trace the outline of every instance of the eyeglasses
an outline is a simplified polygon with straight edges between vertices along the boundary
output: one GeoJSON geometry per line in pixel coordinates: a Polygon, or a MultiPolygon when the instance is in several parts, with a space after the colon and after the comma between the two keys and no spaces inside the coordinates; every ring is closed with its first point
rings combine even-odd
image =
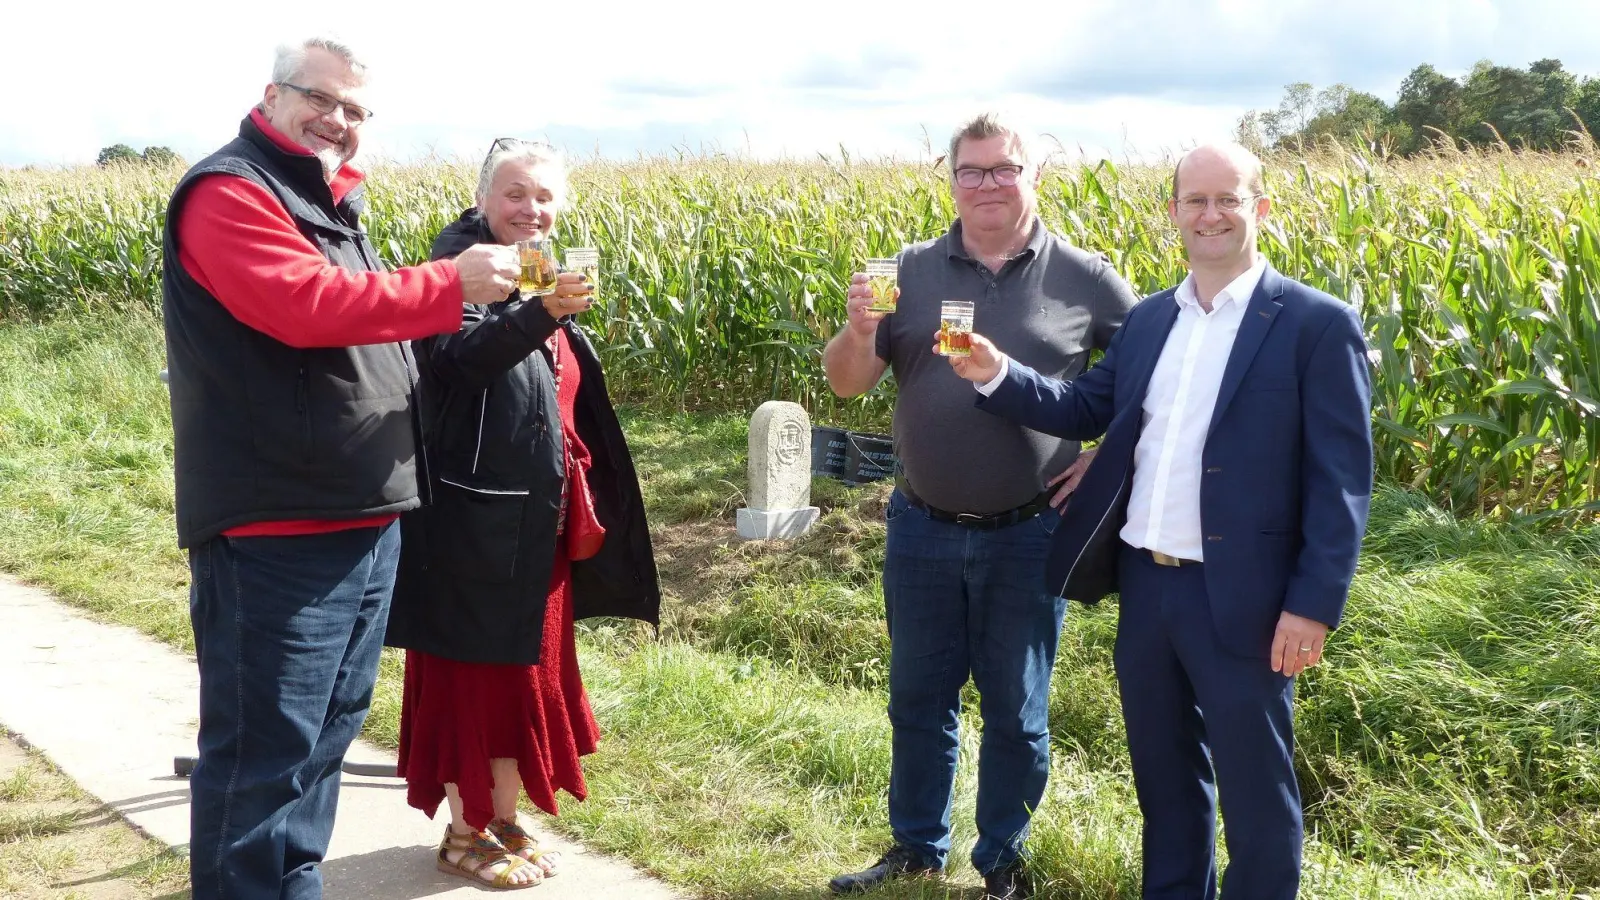
{"type": "Polygon", "coordinates": [[[359,126],[373,115],[372,111],[358,105],[341,101],[323,92],[287,82],[276,82],[279,86],[291,89],[303,95],[311,107],[321,114],[329,114],[337,107],[341,107],[346,123],[350,126],[359,126]]]}
{"type": "Polygon", "coordinates": [[[1248,201],[1262,197],[1264,195],[1249,195],[1242,197],[1230,195],[1225,195],[1214,198],[1195,196],[1185,197],[1176,201],[1176,205],[1185,212],[1197,213],[1205,211],[1209,205],[1214,204],[1219,210],[1228,211],[1236,211],[1243,207],[1248,201]]]}
{"type": "Polygon", "coordinates": [[[962,188],[971,189],[981,187],[986,175],[990,175],[997,187],[1010,187],[1017,184],[1024,167],[1016,164],[1003,164],[986,168],[964,166],[956,169],[954,175],[956,184],[962,188]]]}

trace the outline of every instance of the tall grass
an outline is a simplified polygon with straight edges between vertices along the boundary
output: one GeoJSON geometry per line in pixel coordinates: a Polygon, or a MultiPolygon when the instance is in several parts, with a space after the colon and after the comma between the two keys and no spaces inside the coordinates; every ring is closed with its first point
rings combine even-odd
{"type": "MultiPolygon", "coordinates": [[[[879,575],[884,549],[883,484],[853,490],[818,482],[814,496],[825,509],[818,528],[794,543],[738,542],[732,538],[731,514],[742,502],[745,438],[742,414],[662,413],[624,407],[624,423],[642,475],[665,589],[663,640],[657,645],[624,623],[591,621],[579,630],[583,669],[604,734],[600,753],[585,760],[592,796],[584,804],[564,803],[558,826],[650,868],[700,897],[784,900],[820,896],[827,876],[868,863],[888,839],[884,807],[889,747],[884,691],[886,652],[879,575]]],[[[1594,897],[1600,877],[1600,526],[1544,531],[1451,515],[1416,492],[1388,486],[1378,493],[1346,624],[1332,637],[1328,661],[1298,685],[1298,760],[1309,824],[1305,896],[1322,900],[1594,897]]],[[[188,641],[185,566],[173,546],[170,428],[158,381],[160,330],[148,314],[105,322],[86,316],[0,325],[0,569],[34,580],[103,617],[127,622],[182,648],[188,641]]],[[[1052,786],[1029,841],[1046,900],[1137,897],[1139,830],[1111,661],[1116,609],[1108,604],[1069,614],[1051,692],[1052,786]]],[[[972,839],[974,720],[969,702],[956,806],[955,885],[975,883],[962,858],[972,839]]],[[[387,655],[369,725],[369,737],[394,741],[400,667],[387,655]]],[[[886,900],[945,898],[938,884],[911,884],[883,893],[886,900]]]]}
{"type": "MultiPolygon", "coordinates": [[[[1276,206],[1264,234],[1265,252],[1283,271],[1355,303],[1363,312],[1376,359],[1379,474],[1422,490],[1449,510],[1525,518],[1600,508],[1600,193],[1582,156],[1491,152],[1390,163],[1357,152],[1273,160],[1269,189],[1276,206]]],[[[938,168],[843,161],[760,163],[720,158],[583,164],[573,174],[573,205],[561,224],[566,242],[599,245],[605,254],[601,302],[591,316],[612,381],[627,398],[684,408],[744,408],[768,398],[796,399],[821,420],[883,426],[893,384],[849,403],[831,396],[820,371],[820,349],[842,320],[844,283],[862,260],[941,233],[955,214],[938,168]]],[[[160,235],[165,197],[178,172],[131,168],[0,174],[0,314],[102,314],[157,307],[160,235]]],[[[1137,288],[1150,293],[1183,276],[1182,249],[1164,214],[1167,168],[1101,164],[1054,167],[1041,188],[1041,214],[1050,226],[1081,246],[1104,252],[1137,288]]],[[[444,162],[375,169],[368,226],[380,249],[397,265],[423,260],[434,235],[469,202],[472,168],[444,162]]]]}

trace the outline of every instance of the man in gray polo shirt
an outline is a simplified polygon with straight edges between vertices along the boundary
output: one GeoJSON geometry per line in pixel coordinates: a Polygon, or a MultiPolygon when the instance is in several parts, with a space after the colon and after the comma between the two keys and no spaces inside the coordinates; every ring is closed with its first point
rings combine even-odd
{"type": "Polygon", "coordinates": [[[893,437],[903,472],[886,511],[888,534],[883,580],[891,647],[889,715],[893,731],[888,817],[895,844],[872,868],[832,879],[834,893],[863,892],[901,875],[942,871],[950,848],[950,812],[957,755],[959,695],[970,675],[980,692],[983,730],[978,763],[977,838],[971,863],[984,875],[988,896],[1010,900],[1029,896],[1020,860],[1029,823],[1042,798],[1048,773],[1048,692],[1065,602],[1045,585],[1044,562],[1060,506],[1088,464],[1077,444],[1021,428],[975,409],[969,388],[933,350],[942,300],[967,300],[976,304],[974,327],[1037,370],[1068,379],[1084,371],[1091,349],[1104,349],[1138,297],[1104,258],[1072,246],[1046,230],[1035,211],[1040,172],[1016,130],[986,114],[958,129],[950,144],[951,189],[959,217],[945,236],[907,248],[900,257],[898,309],[891,315],[870,312],[865,275],[857,273],[849,290],[848,322],[824,350],[824,365],[832,390],[846,398],[869,391],[891,367],[897,382],[893,437]]]}

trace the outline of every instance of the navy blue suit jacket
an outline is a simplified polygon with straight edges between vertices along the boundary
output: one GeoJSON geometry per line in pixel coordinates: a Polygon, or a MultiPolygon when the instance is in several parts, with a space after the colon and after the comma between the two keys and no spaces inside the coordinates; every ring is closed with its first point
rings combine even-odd
{"type": "MultiPolygon", "coordinates": [[[[1200,503],[1207,589],[1219,638],[1236,653],[1266,657],[1281,610],[1338,627],[1364,535],[1372,484],[1371,381],[1360,317],[1347,303],[1283,276],[1269,265],[1248,304],[1225,370],[1203,453],[1200,503]]],[[[1131,312],[1099,363],[1071,382],[1045,377],[1011,359],[1008,376],[990,397],[978,397],[978,407],[1040,432],[1076,440],[1105,439],[1068,504],[1053,540],[1046,573],[1060,596],[1091,604],[1118,590],[1117,563],[1149,380],[1178,312],[1174,288],[1147,297],[1131,312]]]]}

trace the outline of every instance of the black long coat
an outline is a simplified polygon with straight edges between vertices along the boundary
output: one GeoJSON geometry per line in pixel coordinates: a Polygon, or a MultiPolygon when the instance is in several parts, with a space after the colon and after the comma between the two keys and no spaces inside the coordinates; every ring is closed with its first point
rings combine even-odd
{"type": "MultiPolygon", "coordinates": [[[[489,307],[467,306],[460,331],[413,342],[420,377],[424,451],[432,502],[402,516],[402,552],[385,644],[467,662],[528,665],[539,663],[556,541],[563,468],[563,437],[546,340],[558,327],[566,330],[581,375],[574,425],[593,459],[588,476],[598,517],[607,532],[597,555],[572,564],[574,617],[619,616],[659,624],[660,593],[639,482],[594,349],[570,315],[556,321],[537,298],[526,301],[513,296],[489,307]]],[[[470,209],[440,233],[431,251],[434,259],[452,257],[474,244],[496,242],[476,209],[470,209]]]]}

